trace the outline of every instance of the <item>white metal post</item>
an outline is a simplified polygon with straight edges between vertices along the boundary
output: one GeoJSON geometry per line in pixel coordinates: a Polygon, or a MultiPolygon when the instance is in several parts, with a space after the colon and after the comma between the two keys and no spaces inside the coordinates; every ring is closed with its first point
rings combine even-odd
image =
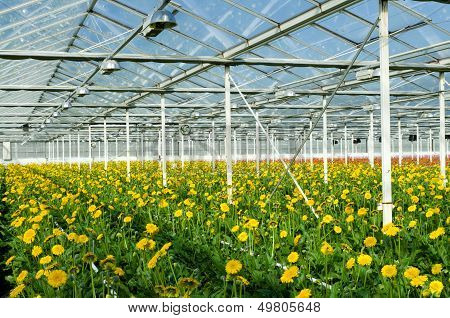
{"type": "Polygon", "coordinates": [[[331,161],[334,162],[334,149],[335,151],[334,146],[335,148],[334,142],[334,138],[333,133],[332,131],[330,135],[331,145],[331,161]]]}
{"type": "Polygon", "coordinates": [[[352,132],[351,137],[351,160],[354,161],[354,155],[355,151],[354,142],[354,136],[352,132]]]}
{"type": "Polygon", "coordinates": [[[399,159],[398,157],[399,166],[403,165],[402,164],[403,155],[402,142],[403,134],[402,136],[401,125],[401,120],[399,117],[398,122],[398,153],[399,159]]]}
{"type": "Polygon", "coordinates": [[[89,124],[88,129],[88,152],[89,168],[91,171],[92,167],[92,134],[91,127],[89,124]]]}
{"type": "Polygon", "coordinates": [[[56,148],[57,162],[60,162],[60,158],[59,143],[59,138],[57,138],[56,141],[56,148]]]}
{"type": "Polygon", "coordinates": [[[266,163],[268,166],[270,162],[270,142],[269,137],[270,139],[269,132],[269,125],[267,125],[266,132],[266,163]]]}
{"type": "Polygon", "coordinates": [[[71,168],[72,164],[72,141],[71,134],[69,134],[68,137],[69,138],[68,142],[68,146],[69,160],[69,165],[71,168]]]}
{"type": "Polygon", "coordinates": [[[65,163],[65,138],[63,135],[61,139],[62,153],[62,162],[65,163]]]}
{"type": "Polygon", "coordinates": [[[225,94],[225,113],[226,127],[225,131],[226,135],[225,151],[226,155],[227,177],[227,185],[228,203],[232,203],[232,164],[231,141],[231,105],[230,82],[230,77],[229,79],[230,71],[230,66],[225,66],[224,82],[225,94]]]}
{"type": "Polygon", "coordinates": [[[234,164],[238,163],[237,162],[237,142],[236,133],[236,129],[234,129],[233,132],[233,141],[234,157],[234,164]]]}
{"type": "Polygon", "coordinates": [[[215,137],[215,124],[213,120],[212,122],[211,139],[211,156],[212,170],[215,171],[215,152],[216,154],[215,146],[216,142],[215,137]]]}
{"type": "Polygon", "coordinates": [[[127,174],[127,178],[129,181],[131,177],[131,173],[130,154],[130,134],[129,115],[129,111],[127,107],[126,109],[125,115],[126,123],[126,160],[127,174]]]}
{"type": "Polygon", "coordinates": [[[171,137],[171,156],[170,161],[174,162],[172,161],[176,160],[174,158],[174,139],[175,138],[171,137]]]}
{"type": "MultiPolygon", "coordinates": [[[[141,139],[140,137],[141,153],[141,160],[142,166],[143,166],[145,158],[144,140],[144,132],[142,131],[140,135],[141,139]]],[[[173,143],[173,139],[172,137],[172,141],[173,143]]]]}
{"type": "Polygon", "coordinates": [[[104,150],[104,170],[107,171],[108,165],[108,149],[107,132],[107,128],[106,117],[104,117],[103,126],[103,132],[104,150]]]}
{"type": "Polygon", "coordinates": [[[428,146],[429,154],[429,161],[432,162],[432,150],[433,152],[432,145],[432,130],[430,127],[429,132],[429,142],[428,146]]]}
{"type": "Polygon", "coordinates": [[[348,162],[348,143],[347,138],[348,140],[347,135],[347,126],[345,123],[344,130],[344,152],[345,162],[346,166],[348,162]]]}
{"type": "MultiPolygon", "coordinates": [[[[327,142],[327,113],[326,110],[323,114],[323,134],[322,139],[323,159],[324,179],[324,183],[328,183],[328,163],[327,142]]],[[[326,105],[326,98],[324,97],[322,101],[324,108],[326,105]]]]}
{"type": "Polygon", "coordinates": [[[372,168],[374,167],[374,124],[373,109],[369,110],[369,134],[367,143],[368,147],[369,162],[372,168]]]}
{"type": "Polygon", "coordinates": [[[440,148],[439,146],[440,151],[439,155],[440,157],[440,173],[443,178],[445,184],[447,183],[446,172],[446,146],[445,133],[446,135],[445,126],[445,86],[444,88],[445,77],[443,71],[439,75],[439,101],[440,117],[439,140],[440,148]]]}
{"type": "Polygon", "coordinates": [[[165,97],[162,93],[161,98],[161,158],[162,170],[163,186],[166,187],[167,185],[166,164],[166,141],[165,120],[166,122],[165,113],[165,97]]]}
{"type": "MultiPolygon", "coordinates": [[[[309,139],[310,145],[310,163],[312,169],[313,166],[313,135],[311,131],[310,137],[310,141],[309,139]]],[[[312,130],[312,120],[310,117],[309,126],[310,126],[310,130],[312,130]]]]}
{"type": "Polygon", "coordinates": [[[246,162],[250,161],[249,160],[249,149],[248,140],[249,142],[248,134],[246,134],[246,162]]]}
{"type": "Polygon", "coordinates": [[[116,160],[117,160],[119,156],[118,147],[118,139],[116,136],[115,141],[115,156],[116,160]]]}
{"type": "Polygon", "coordinates": [[[77,155],[78,161],[77,159],[78,166],[79,171],[81,168],[81,158],[80,141],[80,134],[78,130],[77,137],[77,155]]]}
{"type": "Polygon", "coordinates": [[[388,0],[380,0],[380,19],[379,28],[380,50],[380,95],[381,117],[381,137],[382,180],[382,188],[383,226],[392,223],[392,208],[393,210],[392,197],[391,170],[391,156],[390,133],[390,82],[389,65],[390,61],[389,54],[388,5],[388,0]]]}
{"type": "Polygon", "coordinates": [[[420,162],[420,143],[419,128],[419,124],[416,124],[416,134],[417,138],[416,142],[417,144],[416,151],[417,149],[416,158],[416,163],[419,164],[420,162]]]}
{"type": "Polygon", "coordinates": [[[257,112],[255,112],[255,117],[256,121],[255,128],[255,153],[256,169],[257,175],[259,175],[260,169],[260,139],[259,132],[258,117],[259,117],[257,112]]]}

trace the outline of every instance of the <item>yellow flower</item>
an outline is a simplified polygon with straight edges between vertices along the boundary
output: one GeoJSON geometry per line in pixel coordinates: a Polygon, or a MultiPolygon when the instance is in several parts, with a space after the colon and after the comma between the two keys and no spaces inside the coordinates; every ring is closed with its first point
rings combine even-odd
{"type": "Polygon", "coordinates": [[[236,232],[238,231],[240,227],[237,225],[236,225],[231,228],[231,232],[235,233],[236,232]]]}
{"type": "Polygon", "coordinates": [[[335,219],[330,215],[328,214],[324,216],[322,220],[322,223],[326,223],[327,224],[333,221],[335,219]]]}
{"type": "Polygon", "coordinates": [[[169,206],[168,202],[164,199],[163,199],[159,202],[158,206],[161,208],[165,208],[169,206]]]}
{"type": "Polygon", "coordinates": [[[370,265],[372,261],[372,257],[366,254],[362,254],[358,256],[357,261],[359,265],[364,266],[368,266],[370,265]]]}
{"type": "Polygon", "coordinates": [[[297,298],[310,298],[312,294],[311,290],[309,289],[302,289],[296,297],[297,298]]]}
{"type": "Polygon", "coordinates": [[[35,239],[36,231],[32,229],[28,229],[24,234],[22,240],[27,244],[28,244],[32,243],[35,239]]]}
{"type": "Polygon", "coordinates": [[[296,266],[292,266],[285,270],[280,279],[281,282],[285,284],[287,283],[291,283],[293,282],[293,278],[298,277],[298,267],[296,266]]]}
{"type": "Polygon", "coordinates": [[[315,202],[313,199],[309,199],[307,202],[308,207],[309,206],[313,206],[315,202]]]}
{"type": "Polygon", "coordinates": [[[146,225],[146,229],[147,233],[150,233],[148,234],[152,235],[156,234],[159,230],[158,226],[152,223],[146,225]]]}
{"type": "Polygon", "coordinates": [[[39,261],[40,264],[45,265],[51,262],[52,258],[52,257],[47,255],[47,256],[42,257],[39,261]]]}
{"type": "Polygon", "coordinates": [[[15,298],[19,296],[25,288],[25,284],[20,284],[10,291],[9,297],[11,298],[15,298]]]}
{"type": "Polygon", "coordinates": [[[61,245],[57,245],[53,246],[51,250],[52,252],[52,254],[56,255],[60,255],[64,253],[64,247],[61,245]]]}
{"type": "Polygon", "coordinates": [[[325,241],[322,244],[321,249],[321,253],[325,255],[328,255],[333,254],[334,250],[330,244],[325,241]]]}
{"type": "Polygon", "coordinates": [[[16,282],[18,283],[22,283],[25,278],[27,277],[28,273],[28,271],[26,270],[22,270],[18,276],[17,275],[16,282]]]}
{"type": "Polygon", "coordinates": [[[58,288],[62,286],[66,283],[67,279],[67,274],[62,270],[53,270],[52,272],[51,270],[47,276],[48,284],[54,288],[58,288]]]}
{"type": "Polygon", "coordinates": [[[227,274],[234,275],[238,273],[242,268],[242,263],[238,260],[232,259],[226,263],[225,269],[227,273],[227,274]]]}
{"type": "Polygon", "coordinates": [[[76,242],[80,244],[84,244],[88,242],[89,238],[86,235],[82,234],[83,235],[79,235],[76,239],[76,242]]]}
{"type": "Polygon", "coordinates": [[[301,235],[299,234],[295,236],[294,241],[293,239],[294,246],[297,246],[299,242],[300,238],[301,240],[301,235]]]}
{"type": "Polygon", "coordinates": [[[411,196],[411,201],[415,204],[419,202],[419,198],[416,196],[411,196]]]}
{"type": "Polygon", "coordinates": [[[346,218],[346,222],[349,223],[350,223],[354,221],[354,216],[352,215],[350,215],[346,218]]]}
{"type": "Polygon", "coordinates": [[[296,252],[291,252],[288,256],[287,258],[288,262],[293,263],[297,262],[299,258],[299,254],[296,252]]]}
{"type": "Polygon", "coordinates": [[[189,212],[186,212],[186,217],[189,219],[193,217],[193,213],[191,211],[187,211],[189,212]]]}
{"type": "Polygon", "coordinates": [[[417,208],[415,204],[414,204],[410,206],[409,206],[407,210],[410,212],[412,212],[416,211],[417,208]]]}
{"type": "Polygon", "coordinates": [[[178,218],[179,217],[181,217],[183,213],[181,209],[179,209],[174,212],[174,216],[178,218]]]}
{"type": "Polygon", "coordinates": [[[388,225],[383,226],[382,231],[385,235],[392,237],[395,237],[398,233],[401,230],[392,223],[386,224],[388,225]]]}
{"type": "Polygon", "coordinates": [[[410,221],[408,225],[409,228],[415,228],[417,224],[417,221],[413,220],[414,221],[410,221]]]}
{"type": "Polygon", "coordinates": [[[442,264],[436,264],[432,265],[432,270],[431,268],[432,274],[437,275],[441,273],[442,269],[442,264]]]}
{"type": "Polygon", "coordinates": [[[35,278],[37,280],[38,280],[44,275],[45,271],[42,269],[41,269],[36,273],[35,278]]]}
{"type": "Polygon", "coordinates": [[[370,200],[372,197],[372,196],[370,192],[366,192],[364,196],[364,197],[366,200],[370,200]]]}
{"type": "Polygon", "coordinates": [[[420,274],[420,270],[418,268],[414,267],[409,267],[405,270],[404,275],[404,277],[410,280],[419,276],[420,274]]]}
{"type": "Polygon", "coordinates": [[[355,263],[355,259],[353,257],[349,259],[346,263],[346,268],[348,269],[352,269],[354,267],[355,263]]]}
{"type": "Polygon", "coordinates": [[[148,243],[148,239],[146,238],[141,239],[136,245],[136,248],[140,250],[144,250],[146,247],[148,243]]]}
{"type": "Polygon", "coordinates": [[[443,283],[441,281],[435,280],[436,281],[432,281],[429,286],[429,289],[432,295],[439,296],[443,289],[443,283]]]}
{"type": "Polygon", "coordinates": [[[239,241],[243,242],[247,241],[248,237],[248,234],[246,232],[242,232],[237,236],[239,237],[237,237],[239,241]]]}
{"type": "Polygon", "coordinates": [[[230,209],[227,203],[221,203],[220,206],[220,210],[223,212],[229,212],[230,209]]]}
{"type": "Polygon", "coordinates": [[[149,261],[147,264],[147,266],[149,269],[153,269],[156,265],[160,255],[161,254],[157,252],[149,261]]]}
{"type": "Polygon", "coordinates": [[[397,274],[397,269],[396,265],[385,265],[381,270],[382,276],[384,277],[391,278],[396,276],[397,274]]]}
{"type": "Polygon", "coordinates": [[[126,216],[125,218],[124,216],[123,222],[126,223],[130,223],[132,221],[132,217],[130,216],[126,216]]]}
{"type": "Polygon", "coordinates": [[[7,265],[11,264],[11,263],[15,258],[17,256],[13,256],[9,257],[5,263],[7,265]]]}
{"type": "Polygon", "coordinates": [[[368,237],[364,240],[364,245],[367,247],[374,247],[376,245],[377,241],[376,237],[370,236],[368,237]]]}
{"type": "Polygon", "coordinates": [[[342,232],[342,228],[338,226],[334,226],[334,232],[338,234],[340,234],[342,232]]]}
{"type": "Polygon", "coordinates": [[[360,216],[365,216],[367,213],[367,209],[363,207],[359,209],[358,208],[357,215],[360,216]]]}
{"type": "Polygon", "coordinates": [[[427,276],[423,275],[420,275],[414,278],[410,281],[411,286],[416,287],[418,287],[423,286],[428,279],[427,276]]]}
{"type": "Polygon", "coordinates": [[[96,210],[96,206],[94,205],[90,205],[88,208],[88,212],[92,213],[96,210]]]}
{"type": "Polygon", "coordinates": [[[76,241],[78,237],[78,235],[77,234],[72,232],[73,233],[69,233],[67,236],[68,240],[71,241],[76,241]]]}
{"type": "Polygon", "coordinates": [[[114,271],[114,273],[118,276],[124,276],[125,273],[122,268],[118,267],[116,267],[114,271]]]}
{"type": "Polygon", "coordinates": [[[429,234],[429,238],[433,240],[436,239],[441,236],[445,234],[445,229],[442,227],[438,227],[438,229],[434,231],[429,234]]]}

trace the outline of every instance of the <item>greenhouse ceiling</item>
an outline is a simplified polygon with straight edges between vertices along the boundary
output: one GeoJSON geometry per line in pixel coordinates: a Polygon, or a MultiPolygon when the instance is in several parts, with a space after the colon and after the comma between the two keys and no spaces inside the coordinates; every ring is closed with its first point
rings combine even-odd
{"type": "MultiPolygon", "coordinates": [[[[168,134],[177,134],[180,124],[190,124],[194,136],[208,133],[214,120],[218,137],[223,136],[225,127],[224,90],[225,65],[230,68],[231,83],[232,126],[240,134],[254,134],[255,120],[247,106],[258,112],[260,122],[279,134],[294,135],[309,127],[310,120],[322,110],[324,100],[337,90],[327,110],[329,130],[342,135],[344,124],[358,136],[366,136],[370,110],[373,110],[376,135],[380,130],[379,46],[378,26],[370,33],[372,26],[378,22],[378,0],[178,0],[174,1],[110,0],[0,0],[0,141],[49,140],[75,132],[87,134],[87,126],[107,123],[114,130],[121,130],[128,112],[133,130],[156,136],[161,125],[161,95],[165,97],[168,134]],[[171,12],[176,20],[177,26],[147,37],[141,32],[144,21],[160,8],[171,12]],[[111,59],[119,63],[119,69],[104,74],[102,64],[111,59]],[[352,61],[357,51],[361,51],[353,64],[352,61]],[[349,73],[340,84],[347,67],[349,73]],[[71,108],[63,107],[69,101],[71,108]]],[[[450,64],[450,6],[443,1],[389,1],[389,28],[391,125],[396,125],[399,118],[406,130],[416,131],[416,127],[437,132],[439,127],[439,76],[443,73],[445,97],[447,101],[450,64]]]]}

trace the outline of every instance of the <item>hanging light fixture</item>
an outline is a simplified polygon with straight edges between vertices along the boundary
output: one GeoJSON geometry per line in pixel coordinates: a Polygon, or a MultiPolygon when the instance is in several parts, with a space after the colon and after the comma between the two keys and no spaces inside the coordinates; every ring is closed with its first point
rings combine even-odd
{"type": "Polygon", "coordinates": [[[55,111],[54,111],[52,116],[55,118],[59,116],[59,111],[57,110],[55,111]]]}
{"type": "Polygon", "coordinates": [[[114,60],[106,60],[102,62],[101,66],[100,73],[104,75],[108,75],[112,73],[121,69],[121,68],[118,62],[114,60]]]}
{"type": "Polygon", "coordinates": [[[77,94],[78,96],[82,96],[89,95],[90,93],[89,89],[86,87],[78,87],[77,90],[77,94]]]}
{"type": "Polygon", "coordinates": [[[165,29],[169,29],[174,28],[177,24],[174,14],[166,10],[158,10],[154,12],[151,18],[149,16],[146,20],[143,25],[141,34],[147,38],[151,37],[155,37],[165,29]]]}
{"type": "Polygon", "coordinates": [[[68,100],[69,101],[65,101],[63,104],[63,109],[68,109],[72,107],[72,105],[70,101],[68,100]]]}

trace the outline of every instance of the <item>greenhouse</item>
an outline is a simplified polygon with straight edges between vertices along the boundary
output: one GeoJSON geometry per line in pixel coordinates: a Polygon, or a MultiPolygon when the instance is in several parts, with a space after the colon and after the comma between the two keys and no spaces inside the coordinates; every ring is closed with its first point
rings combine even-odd
{"type": "Polygon", "coordinates": [[[449,294],[448,232],[450,223],[448,167],[450,140],[449,108],[450,54],[450,0],[150,0],[0,0],[0,141],[3,145],[0,170],[0,297],[101,298],[283,298],[376,297],[447,298],[449,294]]]}

